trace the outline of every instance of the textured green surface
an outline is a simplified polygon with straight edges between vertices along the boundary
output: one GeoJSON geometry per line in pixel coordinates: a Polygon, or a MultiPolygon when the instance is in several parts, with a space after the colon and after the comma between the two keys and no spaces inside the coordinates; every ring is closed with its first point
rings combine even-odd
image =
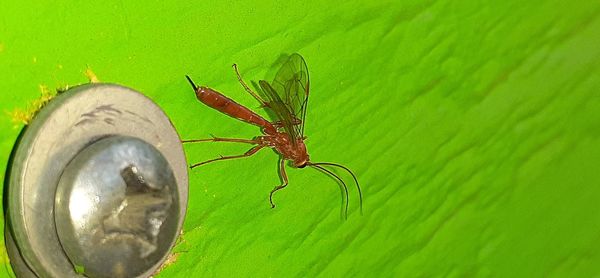
{"type": "MultiPolygon", "coordinates": [[[[266,150],[248,159],[210,165],[191,171],[190,204],[178,260],[161,273],[163,277],[242,276],[406,276],[586,277],[600,275],[600,170],[600,6],[597,1],[507,1],[494,5],[469,1],[362,1],[339,3],[304,1],[288,3],[213,1],[165,4],[153,1],[107,1],[102,5],[87,2],[41,1],[37,4],[3,3],[0,12],[0,111],[24,106],[39,95],[38,85],[59,86],[84,82],[83,70],[89,65],[101,80],[119,83],[142,91],[162,106],[184,138],[201,138],[210,135],[248,138],[258,134],[258,129],[233,120],[197,103],[183,76],[189,73],[195,81],[212,87],[253,108],[258,104],[238,86],[230,65],[236,61],[247,80],[263,79],[281,53],[300,52],[308,62],[312,89],[306,128],[308,149],[314,161],[338,161],[353,169],[363,185],[365,212],[362,218],[358,213],[356,192],[352,190],[349,220],[340,221],[340,192],[333,180],[311,169],[289,170],[290,186],[276,195],[277,209],[269,209],[267,192],[278,183],[276,154],[266,150]]],[[[190,163],[244,151],[247,146],[208,143],[186,147],[190,163]]],[[[19,129],[14,129],[7,116],[1,116],[0,165],[3,169],[19,129]]]]}

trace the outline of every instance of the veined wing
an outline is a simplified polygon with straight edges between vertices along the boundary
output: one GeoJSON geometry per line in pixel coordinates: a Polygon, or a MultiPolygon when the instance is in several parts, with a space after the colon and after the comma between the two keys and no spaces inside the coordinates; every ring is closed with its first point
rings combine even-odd
{"type": "Polygon", "coordinates": [[[268,98],[269,106],[279,119],[285,130],[290,136],[294,144],[296,144],[296,139],[304,137],[304,127],[309,91],[309,76],[307,66],[305,61],[299,54],[295,53],[289,56],[287,60],[278,71],[270,84],[263,80],[259,81],[260,86],[268,98]]]}

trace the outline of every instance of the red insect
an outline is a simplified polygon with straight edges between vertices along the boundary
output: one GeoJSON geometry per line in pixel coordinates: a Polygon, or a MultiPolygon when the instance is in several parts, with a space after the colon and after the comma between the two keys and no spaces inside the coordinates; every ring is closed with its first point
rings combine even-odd
{"type": "Polygon", "coordinates": [[[309,93],[309,78],[307,66],[303,58],[298,54],[292,54],[278,71],[273,81],[269,83],[264,80],[258,81],[263,97],[255,93],[243,80],[235,64],[233,66],[239,81],[246,91],[261,103],[263,107],[271,110],[276,120],[271,122],[247,108],[214,90],[203,86],[197,87],[188,75],[186,77],[192,86],[199,100],[210,107],[239,120],[261,127],[263,135],[250,139],[223,138],[215,137],[210,139],[184,140],[183,143],[200,142],[232,142],[256,145],[243,154],[216,158],[192,165],[191,168],[217,161],[248,157],[267,147],[271,148],[280,154],[280,174],[283,184],[276,186],[270,193],[269,198],[272,208],[274,208],[273,193],[288,186],[288,180],[285,169],[285,160],[291,161],[292,167],[301,168],[308,166],[315,168],[333,177],[342,184],[345,194],[345,215],[347,215],[348,205],[348,189],[344,181],[338,175],[322,166],[331,166],[340,168],[346,171],[353,177],[358,190],[360,201],[360,209],[362,214],[362,193],[356,177],[352,171],[340,164],[325,162],[310,162],[305,143],[304,126],[309,93]]]}

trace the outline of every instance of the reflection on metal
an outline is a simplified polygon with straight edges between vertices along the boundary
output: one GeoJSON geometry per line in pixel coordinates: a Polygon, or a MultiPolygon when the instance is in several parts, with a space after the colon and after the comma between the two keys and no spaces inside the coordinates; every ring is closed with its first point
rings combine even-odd
{"type": "Polygon", "coordinates": [[[13,268],[19,277],[146,277],[151,275],[167,257],[181,229],[187,205],[188,184],[187,167],[179,137],[167,117],[153,102],[133,90],[112,84],[88,84],[71,89],[58,96],[39,112],[24,132],[13,153],[7,198],[7,226],[5,230],[7,245],[13,268]]]}

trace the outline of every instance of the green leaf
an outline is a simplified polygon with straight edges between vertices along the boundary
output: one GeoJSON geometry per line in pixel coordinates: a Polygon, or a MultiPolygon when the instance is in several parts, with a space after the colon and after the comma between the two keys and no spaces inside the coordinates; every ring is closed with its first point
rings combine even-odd
{"type": "MultiPolygon", "coordinates": [[[[261,134],[259,129],[216,112],[198,102],[184,77],[188,73],[198,85],[208,86],[265,115],[255,100],[240,86],[230,65],[236,62],[245,80],[272,80],[269,70],[281,55],[298,52],[305,58],[312,81],[305,130],[311,161],[329,161],[344,164],[356,173],[364,193],[364,216],[359,215],[357,193],[351,186],[349,220],[341,220],[342,202],[340,189],[334,180],[314,170],[288,168],[289,186],[273,195],[277,207],[271,210],[267,193],[279,183],[276,154],[266,150],[246,159],[210,164],[190,170],[189,208],[184,229],[188,250],[161,273],[159,277],[274,277],[409,276],[588,277],[600,274],[600,220],[597,211],[600,194],[600,105],[600,5],[595,1],[358,1],[196,1],[114,1],[73,3],[63,0],[25,4],[7,1],[0,10],[0,112],[23,108],[39,96],[39,84],[52,89],[88,81],[84,73],[90,67],[100,81],[117,83],[137,89],[158,103],[167,113],[183,139],[219,137],[250,138],[261,134]]],[[[190,163],[247,151],[248,145],[201,143],[184,147],[190,163]]],[[[0,167],[4,169],[18,134],[8,116],[0,117],[0,167]]],[[[342,172],[337,172],[349,183],[352,178],[342,172]]]]}

